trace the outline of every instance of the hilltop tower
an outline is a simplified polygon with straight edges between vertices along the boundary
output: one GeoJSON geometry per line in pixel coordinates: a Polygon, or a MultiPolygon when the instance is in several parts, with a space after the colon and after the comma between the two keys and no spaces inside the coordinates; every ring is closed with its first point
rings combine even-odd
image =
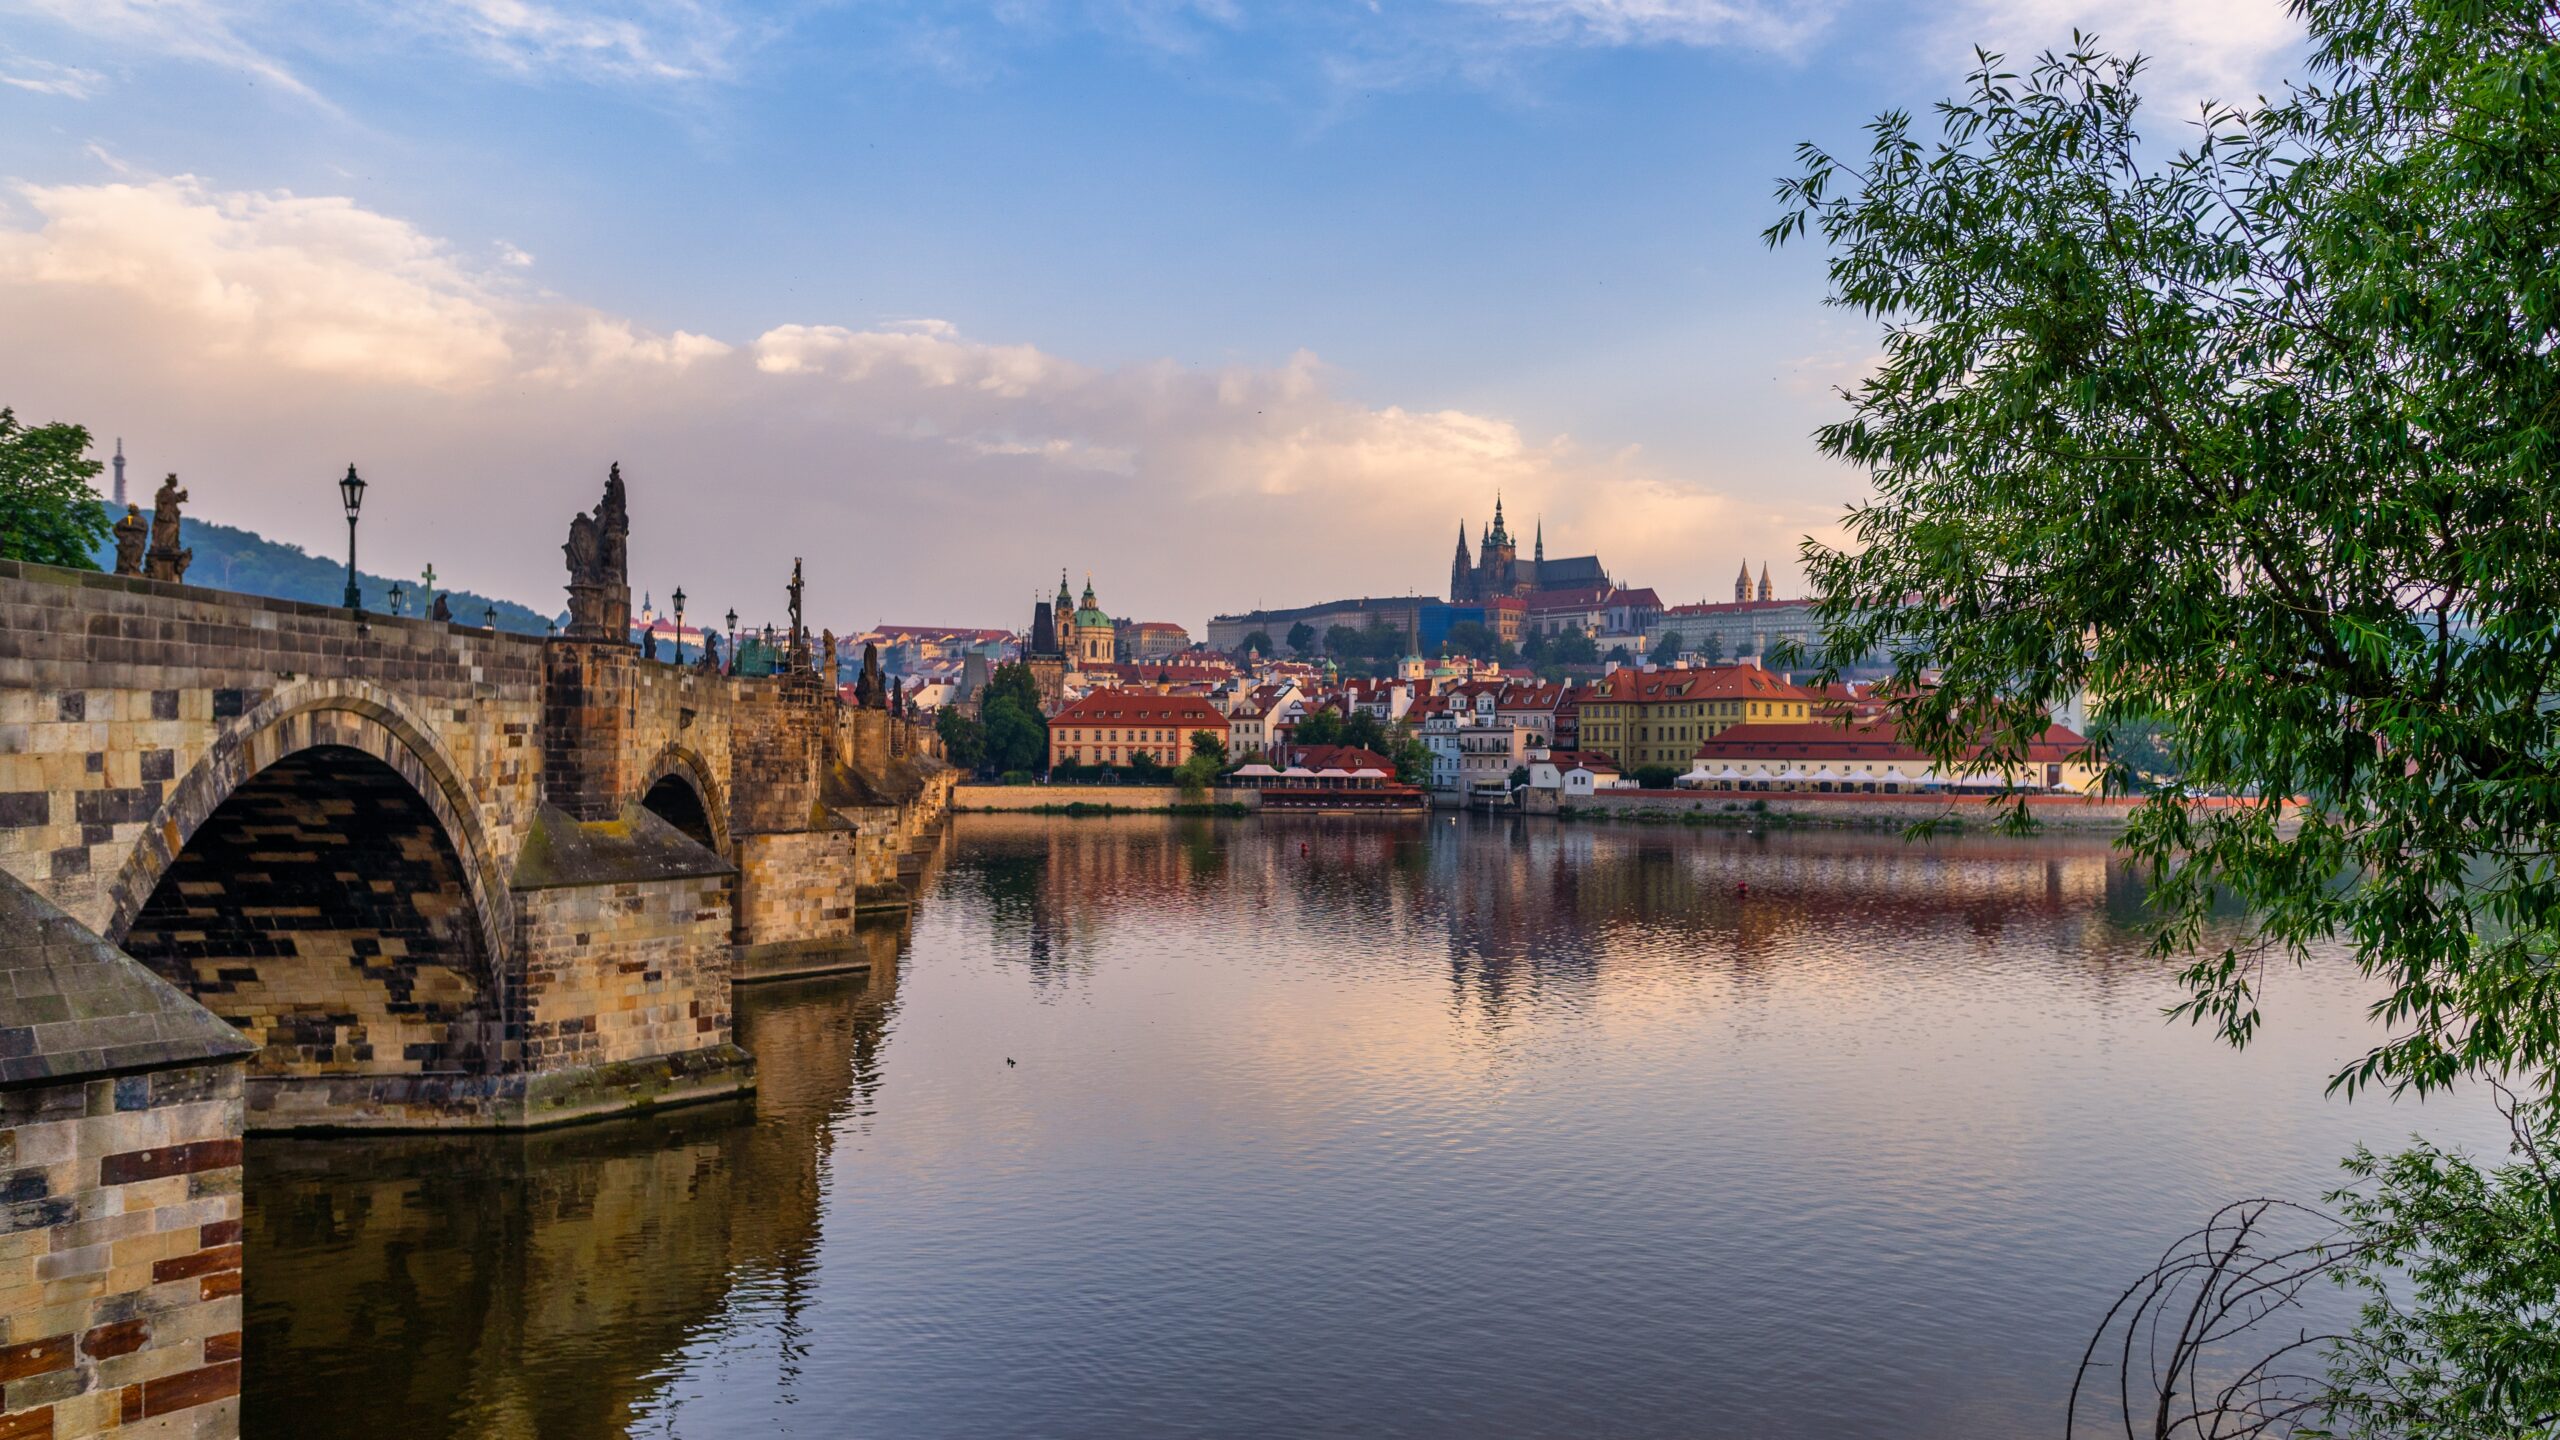
{"type": "Polygon", "coordinates": [[[1751,578],[1747,559],[1742,562],[1734,587],[1734,602],[1739,603],[1747,602],[1750,597],[1751,578]]]}
{"type": "Polygon", "coordinates": [[[1757,588],[1757,599],[1762,602],[1770,602],[1774,597],[1768,564],[1765,560],[1757,588]]]}
{"type": "Polygon", "coordinates": [[[126,462],[120,437],[117,438],[113,462],[113,492],[112,503],[119,511],[127,505],[126,462]]]}
{"type": "Polygon", "coordinates": [[[1449,594],[1452,603],[1462,603],[1470,598],[1474,566],[1470,556],[1464,532],[1464,522],[1459,520],[1456,547],[1451,576],[1449,594]]]}

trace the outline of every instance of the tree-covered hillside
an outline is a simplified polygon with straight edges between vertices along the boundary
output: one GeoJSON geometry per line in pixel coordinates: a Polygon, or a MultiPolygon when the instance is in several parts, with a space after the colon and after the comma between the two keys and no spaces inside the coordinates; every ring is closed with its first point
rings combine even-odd
{"type": "MultiPolygon", "coordinates": [[[[251,531],[188,517],[181,519],[182,543],[195,553],[186,577],[190,584],[331,606],[342,602],[345,588],[344,560],[313,555],[297,546],[271,541],[251,531]]],[[[551,618],[522,605],[462,590],[447,591],[455,621],[479,626],[494,602],[498,629],[536,635],[544,634],[551,618]]],[[[419,577],[384,577],[359,570],[359,583],[365,606],[376,613],[390,613],[389,589],[395,578],[404,586],[406,615],[422,613],[419,577]]],[[[113,569],[114,553],[111,539],[92,554],[102,569],[113,569]]]]}

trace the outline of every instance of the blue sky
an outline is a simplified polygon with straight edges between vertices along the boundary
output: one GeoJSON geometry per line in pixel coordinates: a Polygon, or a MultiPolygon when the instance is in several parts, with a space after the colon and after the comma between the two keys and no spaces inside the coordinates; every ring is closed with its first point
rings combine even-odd
{"type": "Polygon", "coordinates": [[[1112,610],[1197,625],[1209,611],[1437,587],[1459,515],[1480,524],[1494,494],[1673,602],[1715,596],[1745,556],[1791,578],[1797,538],[1827,532],[1859,481],[1816,457],[1806,437],[1875,348],[1867,327],[1822,307],[1819,253],[1758,243],[1795,141],[1851,146],[1875,110],[1925,104],[1959,82],[1969,39],[2025,48],[2087,26],[2155,52],[2164,97],[2256,90],[2286,72],[2295,39],[2275,0],[1963,0],[1939,6],[1737,0],[1445,0],[1441,3],[584,4],[513,0],[314,5],[278,0],[0,0],[0,365],[0,404],[122,435],[143,472],[182,471],[206,513],[329,549],[325,480],[351,457],[381,482],[368,556],[549,603],[561,530],[618,457],[635,484],[635,584],[772,609],[792,554],[808,553],[814,604],[838,622],[1008,623],[1058,567],[1093,572],[1112,610]]]}

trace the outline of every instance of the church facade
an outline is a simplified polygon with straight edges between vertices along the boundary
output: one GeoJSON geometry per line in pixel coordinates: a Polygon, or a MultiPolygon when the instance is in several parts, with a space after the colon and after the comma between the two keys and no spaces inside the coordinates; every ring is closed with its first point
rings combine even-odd
{"type": "Polygon", "coordinates": [[[1450,580],[1449,601],[1455,605],[1480,605],[1497,600],[1518,598],[1542,591],[1610,586],[1612,582],[1597,556],[1566,557],[1550,561],[1544,554],[1542,521],[1535,528],[1532,556],[1525,562],[1518,557],[1516,540],[1508,530],[1499,496],[1492,521],[1483,530],[1472,558],[1461,521],[1450,580]]]}

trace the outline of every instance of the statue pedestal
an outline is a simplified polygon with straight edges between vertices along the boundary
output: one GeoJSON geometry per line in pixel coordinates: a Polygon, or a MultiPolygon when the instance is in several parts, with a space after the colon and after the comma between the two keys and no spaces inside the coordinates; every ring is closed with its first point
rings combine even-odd
{"type": "Polygon", "coordinates": [[[566,636],[576,639],[628,643],[630,636],[630,609],[627,584],[573,582],[568,585],[570,621],[566,636]]]}

